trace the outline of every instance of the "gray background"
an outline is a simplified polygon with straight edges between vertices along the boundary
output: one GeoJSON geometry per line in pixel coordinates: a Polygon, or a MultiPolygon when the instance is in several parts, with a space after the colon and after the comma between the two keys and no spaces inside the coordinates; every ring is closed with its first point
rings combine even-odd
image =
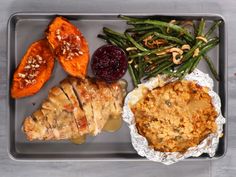
{"type": "Polygon", "coordinates": [[[1,0],[0,3],[0,88],[0,177],[7,177],[12,176],[16,177],[41,176],[45,177],[50,176],[104,176],[102,177],[111,176],[168,176],[175,177],[173,176],[190,177],[188,176],[201,177],[209,176],[218,177],[231,177],[236,176],[236,122],[235,118],[236,114],[233,110],[236,105],[236,96],[233,92],[236,88],[236,60],[233,58],[236,54],[234,48],[236,45],[236,1],[230,0],[181,0],[144,1],[132,0],[121,1],[95,0],[86,1],[70,0],[45,1],[41,0],[1,0]],[[7,153],[7,138],[6,95],[6,28],[8,17],[13,13],[21,11],[38,11],[77,12],[133,12],[168,13],[174,12],[185,13],[191,12],[200,13],[217,13],[223,15],[226,20],[228,31],[228,71],[229,103],[228,113],[229,129],[229,137],[228,150],[226,156],[220,160],[214,161],[182,162],[169,166],[159,164],[150,162],[34,162],[17,162],[10,159],[7,153]]]}

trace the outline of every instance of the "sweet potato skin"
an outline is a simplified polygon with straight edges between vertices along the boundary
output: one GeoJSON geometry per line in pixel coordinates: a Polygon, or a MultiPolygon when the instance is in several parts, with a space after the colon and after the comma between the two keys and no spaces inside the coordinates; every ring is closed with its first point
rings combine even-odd
{"type": "Polygon", "coordinates": [[[28,96],[33,95],[38,92],[49,79],[53,70],[54,64],[54,55],[46,39],[42,39],[31,44],[30,46],[23,57],[14,74],[11,89],[11,94],[12,98],[19,98],[28,96]]]}
{"type": "Polygon", "coordinates": [[[66,19],[62,17],[56,17],[49,26],[46,32],[46,34],[48,41],[55,52],[55,54],[59,62],[65,71],[70,75],[77,77],[85,77],[87,71],[87,67],[89,62],[89,49],[88,44],[86,40],[78,28],[72,24],[66,19]]]}

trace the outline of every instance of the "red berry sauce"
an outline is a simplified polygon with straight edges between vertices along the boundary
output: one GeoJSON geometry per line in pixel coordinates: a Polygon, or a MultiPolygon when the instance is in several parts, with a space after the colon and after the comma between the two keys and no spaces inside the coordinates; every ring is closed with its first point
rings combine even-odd
{"type": "Polygon", "coordinates": [[[93,73],[97,78],[103,80],[107,82],[113,82],[118,80],[126,73],[128,64],[127,61],[127,57],[124,51],[118,47],[113,45],[104,45],[96,50],[93,55],[92,57],[92,61],[91,65],[93,73]]]}

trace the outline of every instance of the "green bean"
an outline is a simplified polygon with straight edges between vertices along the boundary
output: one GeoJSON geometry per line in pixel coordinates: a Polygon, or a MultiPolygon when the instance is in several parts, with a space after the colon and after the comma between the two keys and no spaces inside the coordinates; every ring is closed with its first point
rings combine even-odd
{"type": "Polygon", "coordinates": [[[209,45],[210,45],[214,44],[212,45],[216,44],[215,45],[219,43],[219,38],[212,38],[210,39],[209,39],[207,43],[202,43],[204,44],[200,45],[200,51],[203,47],[204,48],[209,45]]]}
{"type": "Polygon", "coordinates": [[[143,52],[128,56],[131,58],[135,58],[141,56],[146,56],[151,54],[160,53],[166,51],[168,49],[172,48],[176,46],[175,44],[171,44],[171,45],[163,47],[161,47],[157,49],[152,50],[145,52],[143,52]]]}
{"type": "Polygon", "coordinates": [[[126,39],[122,38],[121,37],[106,31],[104,31],[104,32],[109,40],[112,41],[116,42],[118,46],[124,49],[127,47],[124,47],[128,44],[127,43],[126,39]]]}
{"type": "Polygon", "coordinates": [[[164,54],[162,55],[148,58],[151,60],[149,61],[154,61],[162,59],[170,58],[172,55],[170,54],[164,54]]]}
{"type": "Polygon", "coordinates": [[[200,41],[197,41],[195,45],[183,56],[183,60],[181,61],[185,61],[189,59],[193,54],[195,50],[199,47],[200,47],[200,45],[204,42],[200,41]]]}
{"type": "Polygon", "coordinates": [[[155,69],[147,73],[150,75],[154,74],[163,68],[167,66],[171,63],[173,62],[167,61],[164,62],[159,65],[160,66],[155,69]]]}
{"type": "Polygon", "coordinates": [[[163,74],[172,75],[173,74],[173,70],[169,68],[165,69],[167,70],[162,71],[163,74]]]}
{"type": "Polygon", "coordinates": [[[125,35],[121,33],[114,31],[106,27],[103,27],[103,31],[106,35],[108,33],[109,34],[121,37],[121,38],[126,39],[125,35]]]}
{"type": "Polygon", "coordinates": [[[198,30],[197,36],[202,36],[203,35],[203,31],[205,27],[205,21],[202,17],[201,19],[198,30]]]}
{"type": "Polygon", "coordinates": [[[166,62],[171,60],[168,59],[170,58],[162,58],[162,59],[155,61],[151,64],[150,63],[147,67],[146,65],[145,71],[148,72],[150,72],[154,69],[152,69],[154,65],[155,68],[158,64],[158,67],[161,67],[159,66],[166,62]]]}
{"type": "Polygon", "coordinates": [[[133,25],[133,28],[138,28],[148,26],[144,24],[140,24],[138,25],[133,25]]]}
{"type": "Polygon", "coordinates": [[[140,27],[130,28],[126,29],[126,32],[134,32],[145,31],[146,33],[147,30],[154,29],[158,29],[158,27],[154,26],[144,26],[140,27]]]}
{"type": "MultiPolygon", "coordinates": [[[[140,17],[136,17],[123,15],[118,15],[118,18],[120,18],[124,20],[131,21],[138,21],[148,19],[153,19],[156,18],[154,19],[158,18],[155,16],[151,16],[144,18],[140,17]]],[[[163,21],[167,22],[171,20],[172,19],[168,18],[162,17],[162,21],[163,21]]]]}
{"type": "Polygon", "coordinates": [[[132,66],[129,64],[128,65],[128,70],[131,77],[133,81],[134,86],[136,87],[138,85],[138,81],[134,73],[132,66]]]}
{"type": "MultiPolygon", "coordinates": [[[[217,45],[219,41],[217,40],[215,41],[214,41],[202,48],[199,53],[198,56],[193,58],[194,62],[193,60],[192,65],[193,66],[189,67],[189,65],[188,63],[188,67],[182,67],[184,68],[177,70],[180,71],[181,71],[185,69],[185,68],[191,68],[188,70],[188,73],[190,73],[196,68],[199,63],[201,59],[202,55],[217,45]]],[[[183,75],[186,75],[186,71],[185,71],[183,75]]],[[[192,60],[189,60],[190,64],[191,63],[190,61],[192,60]]],[[[181,78],[183,78],[182,75],[181,78]]]]}
{"type": "Polygon", "coordinates": [[[170,68],[170,67],[175,65],[173,64],[175,63],[171,62],[169,64],[163,67],[156,73],[154,74],[160,74],[161,73],[168,68],[170,68]]]}
{"type": "Polygon", "coordinates": [[[203,47],[212,43],[217,43],[218,45],[219,39],[217,38],[213,38],[211,39],[206,43],[204,45],[203,41],[199,40],[195,43],[195,44],[183,57],[183,61],[185,61],[189,59],[193,54],[196,49],[200,47],[203,48],[203,47]]]}
{"type": "Polygon", "coordinates": [[[199,55],[202,55],[207,52],[211,49],[215,47],[219,42],[219,40],[216,40],[214,41],[210,43],[209,43],[202,48],[201,49],[199,53],[199,55]]]}
{"type": "Polygon", "coordinates": [[[156,69],[152,71],[152,72],[147,74],[147,77],[145,77],[145,80],[150,78],[156,76],[156,75],[161,73],[168,68],[169,68],[175,64],[172,62],[165,62],[167,63],[162,63],[162,65],[161,65],[156,69]]]}
{"type": "Polygon", "coordinates": [[[113,45],[118,46],[122,48],[124,48],[121,46],[123,46],[120,42],[114,39],[109,38],[109,37],[104,35],[98,34],[97,37],[105,40],[109,43],[113,45]]]}
{"type": "Polygon", "coordinates": [[[106,35],[98,34],[97,37],[104,40],[108,40],[109,39],[106,35]]]}
{"type": "MultiPolygon", "coordinates": [[[[158,28],[154,28],[156,29],[152,29],[144,31],[140,31],[134,32],[134,34],[140,37],[142,37],[140,36],[150,32],[160,32],[162,31],[158,28]]],[[[137,42],[139,42],[138,40],[137,42]]]]}
{"type": "Polygon", "coordinates": [[[137,21],[142,20],[142,19],[134,17],[126,16],[122,15],[118,15],[118,18],[120,18],[124,20],[131,21],[137,21]]]}
{"type": "MultiPolygon", "coordinates": [[[[170,41],[175,42],[179,44],[185,44],[185,42],[175,37],[169,36],[156,32],[152,33],[157,37],[160,38],[170,41]]],[[[154,37],[153,39],[155,39],[154,37]]]]}
{"type": "Polygon", "coordinates": [[[220,27],[220,25],[222,22],[222,20],[217,20],[219,21],[215,21],[214,23],[205,35],[206,38],[208,38],[219,25],[220,27]]]}
{"type": "Polygon", "coordinates": [[[135,76],[137,79],[137,83],[140,84],[141,82],[139,77],[139,73],[138,68],[136,68],[134,67],[133,69],[135,76]]]}
{"type": "Polygon", "coordinates": [[[165,35],[168,35],[167,30],[168,29],[164,27],[160,27],[161,33],[165,35]]]}
{"type": "Polygon", "coordinates": [[[185,70],[181,75],[180,77],[179,75],[179,80],[181,80],[189,73],[190,67],[186,68],[185,70]]]}
{"type": "Polygon", "coordinates": [[[213,75],[218,82],[220,80],[219,75],[218,75],[215,67],[214,66],[212,61],[209,57],[204,54],[204,56],[203,54],[204,58],[206,61],[213,75]]]}
{"type": "Polygon", "coordinates": [[[148,74],[152,74],[157,71],[161,68],[169,64],[169,61],[165,61],[160,64],[159,65],[158,67],[157,67],[151,71],[147,72],[148,74]]]}
{"type": "MultiPolygon", "coordinates": [[[[198,55],[199,56],[203,55],[205,53],[214,47],[219,43],[219,42],[218,38],[217,40],[213,40],[205,44],[205,46],[201,48],[201,49],[198,55]]],[[[190,50],[184,57],[183,61],[185,61],[189,59],[192,55],[194,51],[195,50],[199,47],[201,43],[197,43],[194,47],[190,49],[190,50]],[[190,54],[191,52],[191,56],[190,54]]],[[[199,63],[198,61],[197,64],[199,63]]]]}
{"type": "Polygon", "coordinates": [[[184,63],[184,64],[180,66],[176,72],[175,76],[179,78],[181,80],[189,73],[190,69],[195,61],[194,62],[194,58],[192,58],[190,59],[184,63]]]}
{"type": "Polygon", "coordinates": [[[196,23],[193,22],[194,35],[196,38],[197,36],[197,34],[198,32],[196,23]]]}
{"type": "Polygon", "coordinates": [[[165,58],[167,57],[163,58],[154,62],[155,64],[159,64],[163,62],[164,61],[170,61],[170,58],[165,58]]]}
{"type": "Polygon", "coordinates": [[[140,57],[138,60],[138,69],[139,79],[143,77],[143,75],[144,69],[143,71],[144,67],[143,64],[144,66],[143,62],[144,64],[144,59],[143,61],[140,57]]]}
{"type": "Polygon", "coordinates": [[[217,38],[213,38],[211,39],[205,44],[203,44],[203,41],[198,40],[192,48],[184,55],[183,60],[184,61],[188,60],[193,54],[196,49],[200,47],[202,46],[200,45],[207,45],[211,43],[217,43],[218,45],[219,39],[217,38]]]}
{"type": "Polygon", "coordinates": [[[129,21],[128,24],[146,24],[158,26],[165,27],[167,27],[176,31],[180,33],[184,33],[186,37],[187,40],[189,41],[193,41],[194,39],[193,37],[188,31],[181,27],[180,26],[165,22],[155,20],[151,20],[147,19],[148,20],[143,19],[145,20],[135,21],[129,21]]]}
{"type": "Polygon", "coordinates": [[[125,35],[127,38],[135,47],[144,52],[147,52],[150,51],[139,44],[127,33],[125,33],[125,35]]]}
{"type": "Polygon", "coordinates": [[[109,34],[106,34],[108,38],[111,38],[117,41],[121,44],[123,45],[121,46],[126,46],[127,45],[127,41],[126,41],[118,36],[113,35],[109,34]]]}
{"type": "Polygon", "coordinates": [[[183,72],[186,68],[190,67],[190,66],[193,61],[190,59],[188,60],[180,66],[177,70],[178,74],[179,73],[183,72]]]}
{"type": "Polygon", "coordinates": [[[141,42],[142,41],[148,37],[152,35],[153,35],[154,32],[152,31],[153,32],[149,32],[140,37],[137,41],[137,42],[141,42]]]}
{"type": "Polygon", "coordinates": [[[192,64],[191,68],[190,66],[189,69],[188,73],[189,73],[193,72],[195,68],[196,68],[200,61],[202,57],[203,56],[199,56],[195,58],[193,63],[192,64]]]}

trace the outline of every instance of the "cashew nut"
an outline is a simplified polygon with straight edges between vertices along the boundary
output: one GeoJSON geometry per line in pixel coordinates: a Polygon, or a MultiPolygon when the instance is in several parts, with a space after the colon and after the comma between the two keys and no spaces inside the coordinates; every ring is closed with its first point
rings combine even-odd
{"type": "Polygon", "coordinates": [[[137,48],[135,47],[130,47],[126,48],[126,51],[137,50],[137,48]]]}
{"type": "Polygon", "coordinates": [[[186,44],[185,44],[183,45],[182,45],[181,49],[184,50],[190,50],[190,45],[186,44]]]}
{"type": "Polygon", "coordinates": [[[183,56],[182,55],[177,59],[176,57],[181,54],[177,53],[179,52],[172,52],[172,59],[173,63],[178,64],[180,64],[182,61],[183,56]]]}
{"type": "Polygon", "coordinates": [[[174,53],[172,52],[176,52],[179,53],[181,56],[183,54],[183,50],[182,50],[179,48],[173,48],[169,49],[169,52],[174,53]]]}
{"type": "Polygon", "coordinates": [[[209,41],[204,37],[202,36],[198,36],[195,38],[203,41],[206,43],[209,41]]]}

